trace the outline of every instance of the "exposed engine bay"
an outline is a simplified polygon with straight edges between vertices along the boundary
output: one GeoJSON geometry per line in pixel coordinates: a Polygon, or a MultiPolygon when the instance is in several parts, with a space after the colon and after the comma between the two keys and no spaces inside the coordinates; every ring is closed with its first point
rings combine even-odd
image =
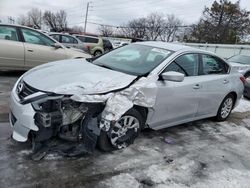
{"type": "Polygon", "coordinates": [[[43,147],[46,147],[49,151],[49,142],[55,138],[59,138],[66,141],[73,142],[75,144],[70,143],[68,147],[67,146],[59,152],[66,156],[75,156],[80,154],[92,152],[95,148],[98,137],[100,133],[100,129],[98,126],[101,120],[100,114],[104,108],[104,104],[100,103],[84,103],[72,101],[70,98],[61,97],[62,96],[50,97],[31,103],[36,112],[34,116],[35,125],[38,126],[39,130],[38,132],[34,131],[31,132],[31,138],[34,152],[37,156],[33,159],[38,160],[44,157],[39,154],[40,150],[45,155],[43,147]]]}

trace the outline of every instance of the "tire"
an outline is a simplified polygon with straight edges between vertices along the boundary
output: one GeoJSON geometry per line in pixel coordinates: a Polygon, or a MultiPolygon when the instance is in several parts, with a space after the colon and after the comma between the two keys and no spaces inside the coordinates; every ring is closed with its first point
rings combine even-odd
{"type": "Polygon", "coordinates": [[[235,102],[235,98],[233,94],[228,94],[223,100],[218,110],[217,114],[215,118],[218,121],[225,121],[229,116],[230,115],[233,108],[235,102]]]}
{"type": "Polygon", "coordinates": [[[117,122],[116,121],[109,132],[101,131],[100,135],[98,138],[97,145],[100,150],[105,151],[109,151],[121,149],[125,148],[132,144],[133,144],[134,141],[138,136],[140,132],[142,127],[143,121],[142,115],[135,109],[131,108],[133,109],[128,110],[117,122]],[[133,127],[135,128],[127,128],[124,126],[126,123],[128,127],[129,126],[133,127]],[[130,119],[132,123],[128,123],[130,119]],[[121,124],[120,128],[117,127],[121,124]],[[117,135],[120,134],[120,137],[117,135]],[[124,122],[126,121],[127,123],[124,122]]]}
{"type": "MultiPolygon", "coordinates": [[[[244,75],[244,76],[246,80],[246,81],[245,86],[245,90],[246,90],[248,89],[246,88],[250,86],[247,86],[246,85],[249,85],[250,81],[250,72],[249,72],[244,75]]],[[[243,94],[246,99],[250,100],[250,95],[244,92],[243,94]]]]}
{"type": "Polygon", "coordinates": [[[102,52],[99,50],[97,50],[94,52],[94,56],[98,56],[102,55],[102,52]]]}
{"type": "Polygon", "coordinates": [[[248,72],[243,76],[247,79],[249,76],[250,78],[250,72],[248,72]]]}

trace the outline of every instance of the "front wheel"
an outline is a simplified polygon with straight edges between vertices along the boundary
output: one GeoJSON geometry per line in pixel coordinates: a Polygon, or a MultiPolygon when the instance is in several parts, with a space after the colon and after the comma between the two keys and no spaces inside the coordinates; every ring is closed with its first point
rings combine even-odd
{"type": "Polygon", "coordinates": [[[97,144],[99,148],[100,149],[104,151],[111,151],[117,149],[122,149],[127,147],[134,142],[134,141],[139,134],[141,130],[143,120],[141,115],[138,111],[134,109],[131,109],[128,111],[116,122],[114,124],[109,132],[101,131],[101,133],[98,139],[98,143],[97,144]]]}
{"type": "Polygon", "coordinates": [[[231,112],[233,108],[235,100],[234,96],[231,94],[230,94],[226,96],[222,102],[217,113],[216,120],[219,121],[225,121],[227,119],[231,112]]]}

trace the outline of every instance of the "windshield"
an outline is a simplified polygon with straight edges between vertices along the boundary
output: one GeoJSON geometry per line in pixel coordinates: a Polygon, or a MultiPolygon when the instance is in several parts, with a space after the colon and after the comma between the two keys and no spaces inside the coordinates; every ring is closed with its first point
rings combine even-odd
{"type": "Polygon", "coordinates": [[[250,56],[239,55],[235,55],[237,56],[234,56],[228,59],[228,61],[237,63],[246,64],[250,65],[250,56]]]}
{"type": "Polygon", "coordinates": [[[151,71],[161,63],[168,57],[172,54],[172,51],[164,49],[141,45],[136,44],[132,44],[117,49],[106,54],[100,57],[93,61],[94,64],[107,68],[125,73],[134,75],[138,76],[140,75],[144,75],[150,72],[151,71]]]}

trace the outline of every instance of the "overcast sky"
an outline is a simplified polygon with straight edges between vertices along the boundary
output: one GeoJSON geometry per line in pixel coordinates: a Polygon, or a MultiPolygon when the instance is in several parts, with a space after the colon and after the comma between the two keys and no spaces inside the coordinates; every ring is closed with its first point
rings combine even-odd
{"type": "MultiPolygon", "coordinates": [[[[88,0],[92,1],[89,13],[89,21],[97,23],[115,25],[121,25],[132,19],[142,17],[147,15],[153,12],[160,12],[164,14],[173,14],[180,18],[185,24],[191,24],[197,22],[201,16],[203,10],[205,6],[210,6],[214,0],[88,0]]],[[[58,1],[52,0],[0,0],[0,20],[3,22],[7,22],[10,15],[16,20],[20,15],[28,13],[26,12],[33,8],[38,8],[44,11],[44,10],[57,11],[61,9],[65,10],[67,13],[68,21],[68,25],[71,27],[75,25],[82,26],[84,21],[86,8],[87,0],[62,0],[58,1]]],[[[241,8],[246,8],[244,9],[250,10],[250,0],[241,0],[241,8]]],[[[88,23],[87,28],[87,32],[95,32],[97,27],[97,26],[91,23],[88,23]]],[[[236,0],[231,1],[236,2],[236,0]]]]}

